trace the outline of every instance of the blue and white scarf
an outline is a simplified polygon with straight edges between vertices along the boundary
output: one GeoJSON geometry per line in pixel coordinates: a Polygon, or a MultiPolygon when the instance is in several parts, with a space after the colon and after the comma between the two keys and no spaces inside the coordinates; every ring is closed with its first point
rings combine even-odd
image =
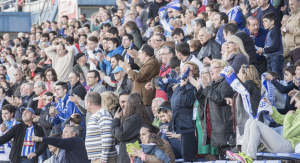
{"type": "Polygon", "coordinates": [[[274,88],[273,84],[269,81],[265,79],[265,76],[269,73],[263,73],[261,77],[261,78],[263,85],[265,88],[267,92],[267,97],[268,99],[274,107],[276,107],[275,103],[274,88]]]}
{"type": "Polygon", "coordinates": [[[249,118],[252,118],[257,119],[256,115],[253,115],[252,110],[251,104],[250,101],[250,95],[248,91],[247,90],[238,79],[235,74],[233,68],[230,66],[226,66],[220,73],[220,75],[225,77],[225,79],[232,88],[241,95],[243,102],[244,108],[249,115],[249,118]]]}
{"type": "MultiPolygon", "coordinates": [[[[7,131],[13,127],[15,125],[19,123],[20,122],[17,122],[14,118],[9,121],[4,121],[3,124],[4,122],[6,127],[7,126],[8,127],[7,131]]],[[[5,149],[4,146],[5,144],[2,145],[0,145],[0,154],[4,154],[5,153],[5,149]]],[[[6,143],[8,148],[11,148],[11,143],[13,139],[11,140],[6,143]]]]}
{"type": "MultiPolygon", "coordinates": [[[[128,53],[126,53],[126,55],[125,59],[127,63],[129,63],[129,59],[130,57],[128,53]]],[[[131,50],[134,44],[132,42],[132,45],[128,48],[131,50]]]]}

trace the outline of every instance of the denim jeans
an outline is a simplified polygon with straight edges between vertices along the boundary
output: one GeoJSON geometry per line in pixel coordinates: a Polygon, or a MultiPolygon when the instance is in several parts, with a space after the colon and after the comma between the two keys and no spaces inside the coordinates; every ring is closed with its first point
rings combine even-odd
{"type": "Polygon", "coordinates": [[[268,71],[273,71],[279,74],[279,75],[282,81],[284,78],[283,70],[284,64],[284,60],[283,55],[277,55],[275,56],[271,56],[271,57],[267,59],[267,65],[268,71]]]}
{"type": "Polygon", "coordinates": [[[175,159],[179,159],[182,158],[181,149],[181,142],[177,139],[173,138],[169,139],[166,135],[165,133],[164,133],[161,138],[168,141],[169,142],[175,157],[175,159]]]}
{"type": "Polygon", "coordinates": [[[32,159],[21,158],[19,163],[34,163],[34,160],[32,159]]]}

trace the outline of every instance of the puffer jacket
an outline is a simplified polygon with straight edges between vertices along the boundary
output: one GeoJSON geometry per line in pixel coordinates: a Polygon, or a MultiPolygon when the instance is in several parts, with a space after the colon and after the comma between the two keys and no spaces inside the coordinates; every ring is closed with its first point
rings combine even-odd
{"type": "MultiPolygon", "coordinates": [[[[244,108],[243,102],[241,94],[238,94],[237,98],[236,99],[236,108],[235,112],[236,116],[237,124],[239,131],[240,135],[244,135],[244,129],[246,121],[249,119],[249,115],[244,108]]],[[[246,88],[250,95],[250,99],[252,110],[253,115],[257,115],[257,111],[261,97],[260,96],[260,91],[256,86],[256,85],[253,81],[249,80],[248,80],[241,84],[246,88]]]]}
{"type": "Polygon", "coordinates": [[[285,45],[289,47],[290,51],[294,50],[298,48],[300,48],[300,7],[293,12],[290,14],[292,15],[288,21],[287,20],[287,25],[289,28],[289,33],[283,33],[285,45]]]}
{"type": "MultiPolygon", "coordinates": [[[[169,163],[170,161],[170,159],[163,150],[159,149],[156,145],[152,144],[140,144],[140,146],[143,150],[144,153],[147,154],[155,155],[158,159],[165,163],[169,163]]],[[[137,157],[134,161],[134,163],[142,163],[144,162],[140,159],[142,158],[137,157]]]]}
{"type": "MultiPolygon", "coordinates": [[[[162,139],[164,147],[164,153],[172,160],[169,162],[174,163],[175,163],[175,157],[173,152],[171,146],[167,140],[162,139]]],[[[145,159],[145,163],[162,163],[162,161],[158,159],[155,155],[146,154],[145,159]]]]}
{"type": "Polygon", "coordinates": [[[233,90],[222,75],[216,82],[212,81],[209,86],[208,86],[203,89],[202,87],[196,92],[195,96],[199,103],[198,110],[200,120],[203,131],[203,136],[202,145],[206,145],[209,144],[213,147],[217,147],[227,145],[227,141],[232,137],[236,137],[232,129],[233,121],[229,119],[232,115],[231,111],[231,107],[226,103],[225,97],[232,98],[234,94],[233,90]],[[209,105],[209,113],[211,126],[212,132],[211,130],[211,135],[210,142],[207,142],[207,119],[206,115],[207,105],[209,105]]]}
{"type": "Polygon", "coordinates": [[[199,53],[197,58],[202,62],[205,57],[208,57],[210,59],[221,59],[221,45],[216,42],[212,37],[210,40],[209,40],[205,43],[204,44],[199,53]]]}

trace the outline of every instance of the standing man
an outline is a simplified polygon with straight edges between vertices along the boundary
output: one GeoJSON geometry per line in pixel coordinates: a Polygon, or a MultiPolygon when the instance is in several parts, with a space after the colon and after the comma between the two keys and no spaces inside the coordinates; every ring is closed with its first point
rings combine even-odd
{"type": "Polygon", "coordinates": [[[236,1],[232,0],[223,0],[222,3],[222,5],[225,11],[224,11],[228,16],[228,20],[231,21],[235,21],[239,29],[243,29],[244,28],[243,21],[243,15],[241,11],[238,9],[240,9],[239,6],[235,6],[234,2],[236,1]]]}
{"type": "Polygon", "coordinates": [[[288,20],[285,26],[281,28],[281,30],[283,34],[285,44],[290,50],[290,58],[291,64],[294,64],[299,58],[300,60],[300,40],[299,42],[300,36],[299,28],[300,24],[300,20],[298,18],[300,15],[300,2],[296,0],[289,0],[289,5],[291,12],[291,16],[288,20]]]}
{"type": "Polygon", "coordinates": [[[90,25],[91,25],[91,22],[86,19],[86,14],[82,13],[84,14],[81,14],[79,18],[80,20],[80,22],[82,27],[87,24],[90,25]]]}
{"type": "Polygon", "coordinates": [[[32,140],[31,136],[35,136],[44,137],[44,133],[42,127],[41,127],[35,123],[33,123],[33,120],[35,116],[35,111],[31,108],[23,108],[21,109],[22,115],[22,122],[14,126],[9,130],[2,136],[0,138],[0,144],[3,144],[8,142],[12,140],[14,141],[9,156],[10,161],[14,163],[37,163],[38,161],[38,156],[42,154],[46,149],[46,145],[43,143],[36,143],[32,140]]]}
{"type": "Polygon", "coordinates": [[[154,50],[151,46],[147,45],[143,45],[141,49],[140,51],[139,49],[139,57],[140,61],[145,64],[143,64],[138,72],[132,70],[129,64],[119,61],[119,64],[125,71],[133,81],[133,87],[132,91],[135,92],[139,92],[142,98],[143,102],[147,109],[153,121],[154,117],[154,116],[151,110],[151,103],[155,96],[155,92],[151,90],[147,90],[145,87],[146,84],[151,81],[152,78],[159,75],[160,67],[159,61],[155,58],[154,54],[154,50]]]}
{"type": "Polygon", "coordinates": [[[52,68],[56,71],[58,80],[61,81],[65,82],[69,82],[68,76],[73,66],[74,54],[74,49],[70,46],[65,46],[65,45],[60,43],[60,44],[56,46],[52,46],[45,49],[45,52],[48,57],[52,60],[52,68]],[[55,51],[56,49],[56,53],[55,51]]]}
{"type": "MultiPolygon", "coordinates": [[[[264,28],[259,26],[259,22],[257,18],[253,16],[249,16],[247,19],[246,24],[246,28],[243,29],[252,39],[253,40],[256,47],[264,47],[265,43],[266,35],[267,37],[268,30],[264,29],[264,28]]],[[[259,76],[263,73],[267,71],[267,60],[264,56],[265,55],[256,54],[257,64],[257,68],[259,76]]]]}
{"type": "Polygon", "coordinates": [[[114,142],[114,138],[112,134],[110,129],[112,121],[112,117],[108,111],[101,107],[101,95],[96,92],[89,92],[85,99],[85,105],[88,112],[92,113],[87,122],[86,136],[85,145],[87,150],[88,158],[94,163],[104,162],[111,163],[117,163],[117,152],[115,148],[114,142]]]}
{"type": "Polygon", "coordinates": [[[271,4],[270,5],[270,0],[257,0],[258,6],[261,8],[259,8],[257,13],[255,17],[258,19],[260,27],[264,27],[263,24],[263,16],[266,14],[271,12],[275,14],[277,18],[275,24],[276,27],[280,28],[281,26],[280,21],[281,23],[281,16],[278,10],[271,4]]]}
{"type": "Polygon", "coordinates": [[[128,53],[127,55],[127,51],[128,49],[132,50],[133,49],[137,51],[140,49],[133,43],[133,36],[130,34],[125,34],[122,39],[122,46],[124,50],[123,51],[121,54],[122,57],[124,58],[125,62],[129,63],[132,69],[137,70],[141,69],[140,68],[134,61],[134,60],[128,53]]]}
{"type": "Polygon", "coordinates": [[[219,28],[218,33],[217,31],[216,40],[215,38],[216,42],[218,42],[221,46],[225,41],[223,34],[223,26],[228,23],[228,16],[223,12],[219,12],[215,14],[214,17],[213,23],[215,28],[219,28]]]}

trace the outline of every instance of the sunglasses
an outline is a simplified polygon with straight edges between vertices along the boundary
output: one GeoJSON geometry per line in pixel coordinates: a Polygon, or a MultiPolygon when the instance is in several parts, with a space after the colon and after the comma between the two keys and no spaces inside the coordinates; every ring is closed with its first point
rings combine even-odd
{"type": "Polygon", "coordinates": [[[244,65],[245,72],[247,75],[247,71],[248,65],[244,65]]]}
{"type": "Polygon", "coordinates": [[[5,79],[5,77],[0,77],[0,79],[5,79]]]}

